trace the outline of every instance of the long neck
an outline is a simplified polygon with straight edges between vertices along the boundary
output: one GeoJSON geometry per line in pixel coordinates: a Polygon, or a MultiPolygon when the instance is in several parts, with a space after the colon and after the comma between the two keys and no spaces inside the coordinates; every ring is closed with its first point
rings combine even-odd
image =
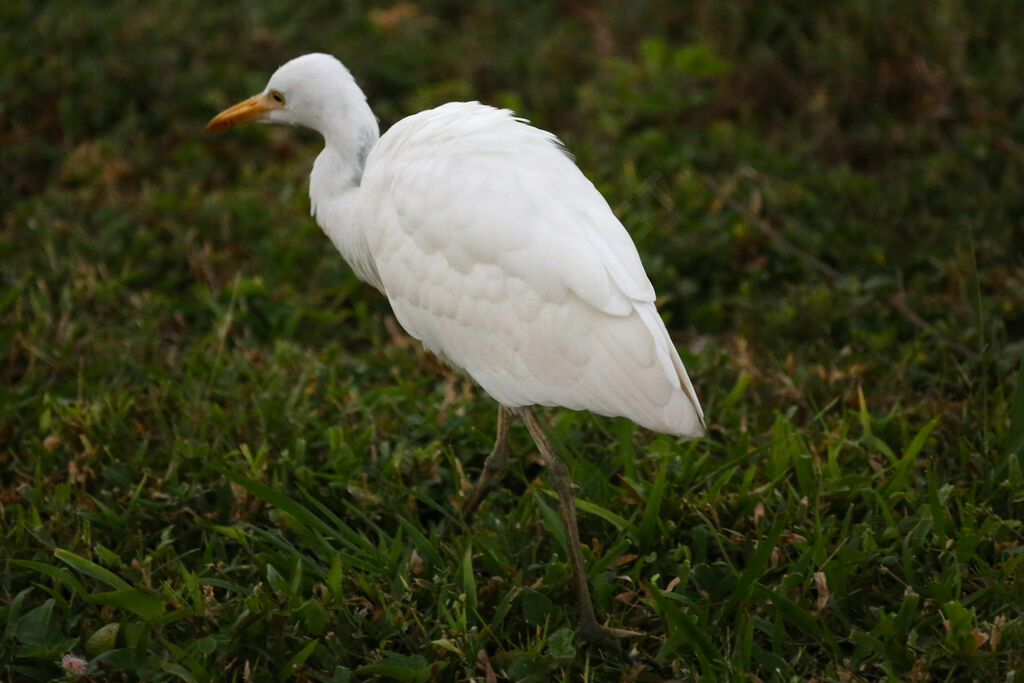
{"type": "Polygon", "coordinates": [[[326,146],[314,163],[309,188],[312,215],[359,278],[383,292],[383,288],[365,237],[361,220],[360,203],[364,196],[360,186],[367,157],[377,139],[375,120],[372,135],[358,136],[343,140],[340,145],[338,137],[325,135],[326,146]]]}
{"type": "Polygon", "coordinates": [[[334,83],[329,95],[315,114],[309,126],[324,134],[325,148],[316,159],[310,178],[311,213],[359,278],[382,290],[382,286],[372,256],[369,251],[361,219],[360,203],[363,197],[361,186],[364,170],[369,154],[380,136],[376,119],[368,105],[364,94],[346,70],[334,83]]]}
{"type": "Polygon", "coordinates": [[[362,175],[369,152],[379,139],[379,129],[375,118],[360,91],[358,98],[347,98],[344,117],[333,116],[322,122],[320,129],[325,138],[325,151],[332,152],[338,164],[338,181],[357,186],[361,183],[362,175]]]}
{"type": "Polygon", "coordinates": [[[333,83],[328,96],[315,113],[315,121],[311,122],[311,127],[321,132],[325,140],[325,151],[331,151],[335,158],[337,176],[336,182],[359,186],[369,151],[379,138],[379,130],[376,118],[370,108],[362,91],[346,71],[333,83]]]}

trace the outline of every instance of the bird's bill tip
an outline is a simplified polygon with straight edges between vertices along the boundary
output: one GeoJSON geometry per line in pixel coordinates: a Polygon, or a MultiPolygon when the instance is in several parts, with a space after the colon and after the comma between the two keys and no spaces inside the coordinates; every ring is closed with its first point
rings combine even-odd
{"type": "Polygon", "coordinates": [[[244,123],[266,119],[269,115],[270,108],[266,106],[265,95],[261,93],[236,104],[221,112],[211,119],[205,128],[205,132],[215,132],[244,123]]]}

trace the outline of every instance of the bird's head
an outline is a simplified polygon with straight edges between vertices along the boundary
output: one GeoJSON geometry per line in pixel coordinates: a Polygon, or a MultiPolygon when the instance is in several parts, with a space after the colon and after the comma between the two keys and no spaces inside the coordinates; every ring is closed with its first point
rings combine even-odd
{"type": "Polygon", "coordinates": [[[361,104],[365,108],[365,97],[346,68],[332,55],[314,53],[295,58],[278,68],[263,91],[225,110],[212,119],[206,126],[208,133],[248,122],[275,122],[308,127],[326,135],[333,121],[344,119],[352,108],[361,104]]]}

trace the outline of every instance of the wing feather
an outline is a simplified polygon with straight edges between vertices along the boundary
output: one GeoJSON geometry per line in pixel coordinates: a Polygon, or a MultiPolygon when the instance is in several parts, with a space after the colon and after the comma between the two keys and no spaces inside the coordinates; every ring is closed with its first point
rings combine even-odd
{"type": "Polygon", "coordinates": [[[403,327],[432,351],[466,371],[495,399],[508,406],[544,404],[628,417],[649,428],[668,433],[692,435],[702,433],[702,413],[686,371],[655,308],[653,291],[632,241],[601,195],[562,151],[556,139],[503,111],[472,103],[454,103],[410,117],[396,124],[370,153],[362,183],[361,224],[368,226],[366,240],[385,293],[403,327]]]}

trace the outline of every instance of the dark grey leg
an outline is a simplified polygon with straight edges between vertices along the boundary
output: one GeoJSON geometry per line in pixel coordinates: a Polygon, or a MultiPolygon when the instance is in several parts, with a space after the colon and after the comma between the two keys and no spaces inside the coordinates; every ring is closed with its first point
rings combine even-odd
{"type": "Polygon", "coordinates": [[[467,520],[471,517],[486,495],[500,484],[507,470],[509,457],[507,439],[509,425],[510,409],[499,404],[497,419],[497,432],[495,444],[491,452],[485,460],[484,468],[469,495],[462,505],[462,513],[467,520]]]}
{"type": "Polygon", "coordinates": [[[556,454],[542,427],[530,407],[517,408],[518,413],[526,425],[546,465],[549,469],[552,482],[559,499],[560,509],[576,587],[580,613],[579,637],[595,646],[621,654],[618,644],[611,632],[600,625],[596,618],[582,559],[573,490],[570,474],[566,465],[556,454]]]}

